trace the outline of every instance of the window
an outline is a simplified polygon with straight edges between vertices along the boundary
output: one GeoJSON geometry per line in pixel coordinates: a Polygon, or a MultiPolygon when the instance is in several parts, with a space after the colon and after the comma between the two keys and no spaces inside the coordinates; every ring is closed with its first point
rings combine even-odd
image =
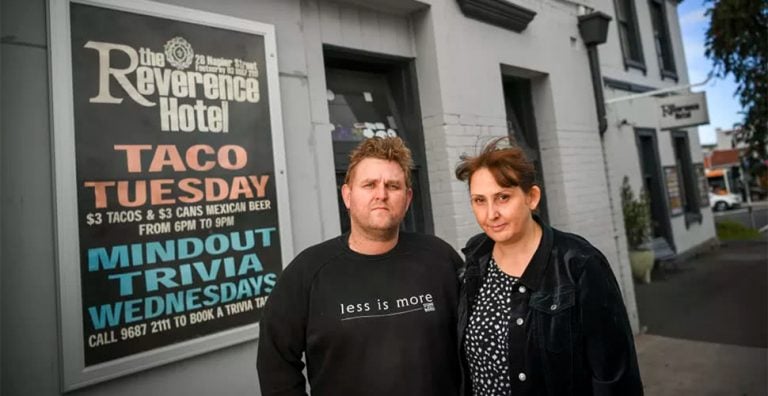
{"type": "Polygon", "coordinates": [[[677,81],[677,76],[675,68],[674,57],[669,32],[666,14],[666,0],[649,0],[649,5],[651,17],[654,36],[654,42],[655,46],[662,78],[668,77],[677,81]]]}
{"type": "Polygon", "coordinates": [[[677,168],[679,177],[682,179],[680,185],[681,190],[680,195],[685,216],[686,227],[695,222],[701,223],[702,218],[700,210],[698,186],[696,177],[691,160],[688,136],[687,132],[683,131],[672,131],[671,133],[677,168]]]}
{"type": "Polygon", "coordinates": [[[617,23],[622,51],[624,59],[625,68],[633,67],[645,71],[646,69],[643,55],[636,14],[633,0],[614,0],[617,17],[617,23]]]}

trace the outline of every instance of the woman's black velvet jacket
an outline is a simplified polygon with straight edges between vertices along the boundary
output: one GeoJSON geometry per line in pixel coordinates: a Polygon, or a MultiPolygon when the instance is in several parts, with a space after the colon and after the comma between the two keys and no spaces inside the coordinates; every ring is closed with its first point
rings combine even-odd
{"type": "MultiPolygon", "coordinates": [[[[643,394],[633,337],[619,287],[604,255],[581,237],[553,229],[536,219],[543,231],[542,239],[534,256],[518,282],[523,290],[513,297],[513,315],[523,319],[511,318],[507,331],[509,335],[509,352],[507,359],[510,369],[511,395],[615,395],[630,396],[643,394]]],[[[494,242],[483,233],[469,239],[464,251],[467,266],[461,276],[462,286],[460,297],[458,330],[459,350],[462,360],[462,388],[464,395],[471,395],[471,381],[463,345],[464,335],[474,302],[482,284],[490,258],[494,242]]]]}

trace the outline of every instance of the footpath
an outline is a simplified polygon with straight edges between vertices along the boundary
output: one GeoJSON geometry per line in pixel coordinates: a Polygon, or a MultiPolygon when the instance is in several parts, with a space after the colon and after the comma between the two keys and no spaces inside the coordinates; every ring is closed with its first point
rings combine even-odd
{"type": "Polygon", "coordinates": [[[677,264],[662,272],[654,271],[652,284],[636,284],[637,301],[642,333],[635,339],[646,396],[694,395],[711,396],[727,395],[748,396],[768,396],[768,235],[763,232],[763,239],[756,241],[723,242],[720,247],[677,264]]]}

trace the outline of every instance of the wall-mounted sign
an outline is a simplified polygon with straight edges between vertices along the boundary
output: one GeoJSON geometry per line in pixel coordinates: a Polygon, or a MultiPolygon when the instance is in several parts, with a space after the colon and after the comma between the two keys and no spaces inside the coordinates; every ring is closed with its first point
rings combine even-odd
{"type": "Polygon", "coordinates": [[[663,170],[665,182],[665,187],[667,192],[670,214],[670,216],[675,216],[683,214],[684,209],[683,208],[682,194],[683,192],[681,188],[678,166],[664,166],[663,170]]]}
{"type": "Polygon", "coordinates": [[[660,129],[670,129],[690,127],[709,124],[709,120],[706,96],[705,92],[700,92],[681,95],[674,95],[656,99],[659,117],[660,129]]]}
{"type": "Polygon", "coordinates": [[[53,61],[59,268],[64,390],[67,390],[254,338],[264,304],[292,250],[289,225],[274,29],[269,25],[145,1],[123,3],[90,1],[50,2],[53,61]]]}

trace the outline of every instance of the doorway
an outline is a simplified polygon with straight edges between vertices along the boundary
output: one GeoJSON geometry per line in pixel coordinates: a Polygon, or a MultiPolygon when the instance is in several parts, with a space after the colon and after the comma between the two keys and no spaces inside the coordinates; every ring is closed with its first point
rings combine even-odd
{"type": "Polygon", "coordinates": [[[412,178],[413,200],[401,226],[402,230],[432,234],[433,230],[423,133],[416,86],[415,71],[412,59],[381,56],[327,46],[324,50],[329,118],[333,126],[332,137],[337,195],[342,233],[350,230],[350,220],[341,196],[341,189],[349,162],[349,154],[362,140],[373,137],[389,137],[400,136],[412,152],[414,167],[411,172],[412,178]]]}
{"type": "Polygon", "coordinates": [[[640,163],[641,174],[643,179],[643,186],[647,192],[650,200],[652,227],[652,234],[653,238],[664,238],[674,252],[676,251],[672,237],[671,226],[669,219],[666,202],[667,196],[663,182],[659,156],[657,142],[656,131],[653,129],[637,128],[635,131],[640,163]]]}
{"type": "Polygon", "coordinates": [[[512,142],[519,146],[533,163],[536,170],[536,181],[544,193],[539,205],[537,212],[545,223],[549,223],[546,193],[544,189],[543,165],[541,159],[535,115],[532,98],[531,83],[530,79],[504,75],[502,79],[504,95],[508,134],[512,142]]]}

